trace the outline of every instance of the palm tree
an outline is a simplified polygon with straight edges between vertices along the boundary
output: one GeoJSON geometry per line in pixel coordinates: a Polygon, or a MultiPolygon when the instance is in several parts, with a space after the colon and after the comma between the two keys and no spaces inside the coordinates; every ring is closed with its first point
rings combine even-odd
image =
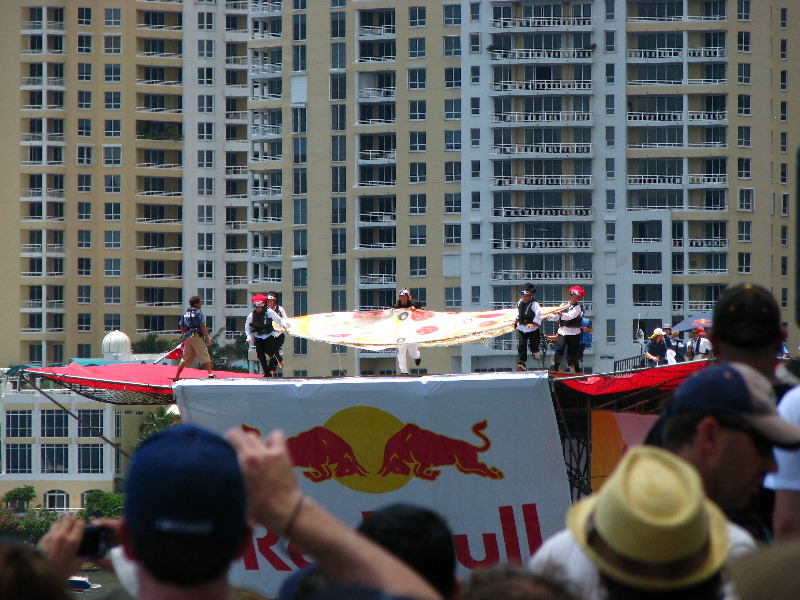
{"type": "Polygon", "coordinates": [[[209,353],[212,360],[212,367],[217,370],[247,372],[246,368],[230,364],[234,361],[247,360],[248,350],[248,345],[244,333],[241,333],[236,336],[232,344],[220,344],[220,338],[226,329],[220,328],[212,337],[212,343],[209,349],[209,353]]]}
{"type": "Polygon", "coordinates": [[[139,436],[133,447],[138,447],[142,442],[150,436],[159,431],[180,423],[180,416],[172,412],[164,405],[156,406],[156,410],[149,412],[140,425],[139,430],[139,436]]]}
{"type": "Polygon", "coordinates": [[[139,340],[132,343],[132,351],[136,354],[160,354],[168,352],[174,348],[180,343],[179,340],[163,338],[159,337],[157,333],[152,332],[147,334],[139,340]]]}

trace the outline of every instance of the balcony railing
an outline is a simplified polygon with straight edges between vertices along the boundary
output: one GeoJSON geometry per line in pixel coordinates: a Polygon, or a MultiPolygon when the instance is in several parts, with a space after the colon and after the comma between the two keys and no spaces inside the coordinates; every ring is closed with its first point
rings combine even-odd
{"type": "Polygon", "coordinates": [[[490,27],[497,29],[522,28],[538,28],[561,27],[589,27],[593,24],[591,17],[551,17],[509,18],[494,19],[490,20],[490,27]]]}
{"type": "Polygon", "coordinates": [[[658,48],[654,49],[627,49],[627,57],[633,59],[655,59],[678,58],[682,57],[684,52],[682,48],[658,48]]]}
{"type": "Polygon", "coordinates": [[[396,87],[383,87],[379,88],[371,87],[366,87],[358,89],[358,99],[379,99],[394,98],[396,95],[396,87]]]}
{"type": "Polygon", "coordinates": [[[492,239],[492,245],[493,249],[527,249],[582,248],[591,248],[593,243],[591,238],[506,238],[504,239],[492,239]]]}
{"type": "Polygon", "coordinates": [[[658,22],[684,22],[721,21],[727,20],[727,15],[676,15],[674,16],[630,16],[626,18],[626,22],[633,23],[658,22]]]}
{"type": "Polygon", "coordinates": [[[376,211],[374,212],[363,212],[358,214],[358,221],[361,223],[367,223],[371,224],[378,223],[394,223],[396,220],[396,212],[380,212],[376,211]]]}
{"type": "Polygon", "coordinates": [[[360,37],[393,37],[396,33],[396,25],[383,25],[381,26],[360,26],[357,31],[357,35],[360,37]]]}
{"type": "Polygon", "coordinates": [[[497,217],[519,218],[520,217],[542,217],[547,216],[566,217],[581,216],[586,217],[594,215],[592,207],[575,207],[563,206],[561,207],[497,207],[492,209],[492,216],[497,217]]]}
{"type": "Polygon", "coordinates": [[[591,186],[593,181],[593,175],[520,175],[522,176],[492,177],[492,185],[498,187],[521,186],[591,186]]]}
{"type": "Polygon", "coordinates": [[[627,181],[628,185],[681,185],[683,182],[683,175],[627,175],[627,181]]]}
{"type": "Polygon", "coordinates": [[[588,49],[566,48],[561,49],[521,49],[491,50],[490,55],[492,60],[521,60],[564,59],[590,59],[592,56],[592,51],[588,49]]]}
{"type": "Polygon", "coordinates": [[[700,185],[719,184],[724,185],[728,183],[728,178],[727,174],[688,174],[688,183],[691,185],[700,185]]]}
{"type": "Polygon", "coordinates": [[[541,269],[537,270],[508,270],[492,271],[491,278],[494,281],[528,281],[535,280],[540,281],[544,280],[549,281],[567,281],[592,279],[593,275],[593,271],[579,270],[554,270],[541,269]]]}
{"type": "Polygon", "coordinates": [[[540,143],[538,144],[503,144],[491,146],[490,152],[494,154],[590,154],[592,151],[592,143],[540,143]]]}
{"type": "Polygon", "coordinates": [[[362,274],[359,278],[360,283],[364,285],[395,285],[397,281],[396,274],[362,274]]]}
{"type": "Polygon", "coordinates": [[[706,248],[727,249],[728,245],[728,240],[724,238],[689,238],[688,243],[689,248],[706,248]]]}
{"type": "Polygon", "coordinates": [[[280,258],[282,255],[282,247],[263,247],[261,248],[255,248],[251,250],[251,257],[255,259],[259,259],[270,258],[268,259],[280,258]]]}
{"type": "Polygon", "coordinates": [[[360,150],[358,157],[360,161],[392,161],[396,160],[396,150],[392,149],[393,150],[360,150]]]}
{"type": "Polygon", "coordinates": [[[519,123],[524,122],[544,123],[574,121],[581,122],[587,122],[592,120],[592,113],[588,112],[570,111],[560,111],[558,112],[520,112],[492,113],[491,117],[493,122],[519,123]]]}
{"type": "Polygon", "coordinates": [[[494,91],[588,91],[592,89],[592,82],[589,80],[531,80],[525,81],[510,80],[506,81],[492,82],[489,88],[494,91]]]}
{"type": "Polygon", "coordinates": [[[282,186],[253,186],[250,191],[252,197],[265,198],[280,198],[282,194],[282,186]]]}

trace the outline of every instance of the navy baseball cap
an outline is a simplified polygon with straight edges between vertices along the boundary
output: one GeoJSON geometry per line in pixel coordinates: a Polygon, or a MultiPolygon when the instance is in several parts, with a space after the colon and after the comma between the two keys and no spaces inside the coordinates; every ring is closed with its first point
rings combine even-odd
{"type": "Polygon", "coordinates": [[[736,414],[754,430],[777,446],[787,448],[800,447],[800,427],[782,418],[776,410],[776,401],[771,382],[763,375],[751,367],[741,363],[725,363],[704,368],[684,381],[674,392],[673,401],[664,412],[668,415],[689,412],[697,412],[713,414],[736,414]]]}
{"type": "Polygon", "coordinates": [[[126,524],[133,532],[173,534],[188,536],[237,535],[246,525],[246,498],[244,482],[235,451],[228,442],[216,434],[192,425],[176,425],[152,435],[144,441],[134,455],[125,482],[124,520],[126,524]]]}

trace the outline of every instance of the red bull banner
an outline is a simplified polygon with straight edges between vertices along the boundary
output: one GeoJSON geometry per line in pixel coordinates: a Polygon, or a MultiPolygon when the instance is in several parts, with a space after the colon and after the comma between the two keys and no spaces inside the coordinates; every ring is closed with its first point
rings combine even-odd
{"type": "MultiPolygon", "coordinates": [[[[285,432],[301,489],[346,522],[356,527],[364,514],[397,502],[426,506],[442,514],[452,529],[460,571],[491,567],[499,563],[524,564],[545,538],[563,528],[565,513],[570,504],[570,492],[547,377],[543,372],[427,376],[416,378],[364,378],[237,380],[184,380],[175,385],[175,395],[184,420],[221,433],[232,427],[265,433],[278,427],[285,432]]],[[[259,527],[241,560],[231,570],[232,583],[273,596],[286,575],[311,563],[298,547],[259,527]]]]}

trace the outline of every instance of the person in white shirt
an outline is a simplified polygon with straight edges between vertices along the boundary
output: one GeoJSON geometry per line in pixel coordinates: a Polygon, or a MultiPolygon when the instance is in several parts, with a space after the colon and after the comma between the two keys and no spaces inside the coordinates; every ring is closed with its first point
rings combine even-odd
{"type": "Polygon", "coordinates": [[[579,302],[585,295],[584,289],[579,286],[573,286],[570,290],[570,301],[561,311],[548,316],[548,321],[559,321],[558,334],[552,367],[552,371],[558,371],[565,354],[567,363],[574,373],[579,373],[581,321],[583,310],[579,302]]]}

